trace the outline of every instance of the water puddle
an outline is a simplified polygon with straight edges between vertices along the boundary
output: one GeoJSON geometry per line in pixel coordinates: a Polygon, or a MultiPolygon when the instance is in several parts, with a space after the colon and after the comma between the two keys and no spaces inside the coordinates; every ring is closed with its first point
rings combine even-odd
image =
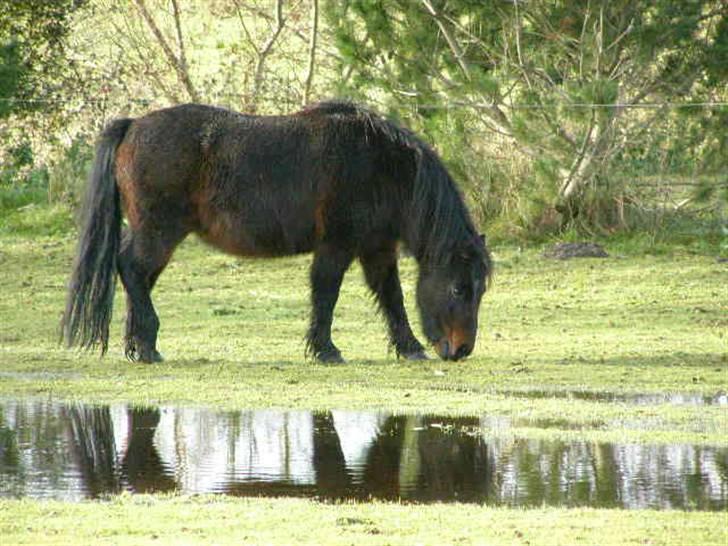
{"type": "Polygon", "coordinates": [[[566,390],[497,390],[497,394],[511,397],[533,399],[560,399],[610,403],[622,403],[636,405],[659,405],[664,404],[678,406],[728,406],[728,393],[721,391],[714,395],[692,394],[688,393],[648,394],[638,393],[632,394],[588,391],[566,390]]]}
{"type": "Polygon", "coordinates": [[[51,498],[77,500],[121,492],[224,493],[243,496],[289,496],[334,499],[471,502],[511,506],[588,506],[595,507],[715,510],[728,509],[728,447],[626,444],[511,438],[486,438],[478,432],[489,427],[488,417],[461,418],[344,411],[222,411],[181,407],[139,408],[124,405],[90,406],[39,401],[0,401],[0,497],[51,498]]]}

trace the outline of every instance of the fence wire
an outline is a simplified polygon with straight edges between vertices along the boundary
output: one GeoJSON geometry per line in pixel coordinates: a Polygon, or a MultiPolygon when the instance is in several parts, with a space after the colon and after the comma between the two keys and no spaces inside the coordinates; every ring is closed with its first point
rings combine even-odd
{"type": "MultiPolygon", "coordinates": [[[[728,101],[704,101],[702,102],[656,102],[634,103],[570,103],[560,102],[545,104],[507,103],[480,103],[458,102],[425,104],[413,102],[407,105],[425,109],[491,109],[495,107],[502,107],[515,110],[568,108],[588,109],[593,108],[638,109],[651,109],[668,108],[672,109],[689,108],[707,108],[728,107],[728,101]]],[[[99,104],[110,101],[106,98],[94,99],[52,98],[22,99],[4,97],[0,97],[0,102],[24,104],[59,104],[88,103],[99,104]]],[[[126,98],[126,102],[145,105],[153,103],[158,98],[126,98]]],[[[224,95],[228,97],[244,97],[244,95],[224,95]]]]}

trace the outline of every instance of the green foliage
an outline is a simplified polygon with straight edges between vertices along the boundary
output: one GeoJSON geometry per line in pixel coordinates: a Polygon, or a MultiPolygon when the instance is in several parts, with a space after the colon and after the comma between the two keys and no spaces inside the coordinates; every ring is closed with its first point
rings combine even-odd
{"type": "Polygon", "coordinates": [[[717,23],[710,55],[706,59],[706,69],[709,79],[709,85],[723,85],[728,78],[728,63],[724,60],[728,59],[728,18],[723,17],[717,23]]]}
{"type": "Polygon", "coordinates": [[[47,170],[43,168],[33,169],[33,153],[29,142],[24,141],[8,149],[6,159],[0,171],[0,210],[18,208],[34,202],[45,202],[47,183],[47,170]]]}
{"type": "Polygon", "coordinates": [[[7,116],[12,112],[25,111],[48,107],[43,101],[52,90],[53,79],[57,72],[65,70],[69,66],[65,53],[63,41],[69,31],[71,15],[83,6],[85,0],[64,0],[52,2],[44,0],[13,0],[0,4],[0,117],[7,116]]]}
{"type": "Polygon", "coordinates": [[[15,40],[8,40],[0,44],[0,118],[7,116],[12,110],[13,104],[9,99],[16,95],[21,87],[24,73],[22,66],[19,43],[15,40]]]}
{"type": "Polygon", "coordinates": [[[89,172],[92,167],[94,149],[84,138],[80,137],[72,142],[71,146],[67,148],[63,154],[49,169],[48,192],[48,201],[56,203],[66,203],[74,205],[78,205],[82,199],[82,195],[89,172]]]}
{"type": "Polygon", "coordinates": [[[4,216],[0,224],[2,228],[23,233],[65,234],[71,226],[68,205],[75,206],[79,204],[93,157],[93,148],[83,139],[76,139],[60,158],[48,166],[34,166],[35,162],[31,145],[26,141],[8,151],[8,160],[0,173],[0,211],[4,216]],[[54,205],[47,209],[48,204],[54,205]]]}
{"type": "Polygon", "coordinates": [[[50,2],[42,0],[13,0],[0,3],[0,134],[3,143],[0,149],[0,210],[9,211],[4,223],[12,223],[10,212],[34,204],[47,203],[49,199],[48,189],[50,176],[47,162],[38,158],[42,146],[34,132],[40,133],[44,145],[55,137],[48,132],[50,123],[39,123],[41,117],[49,120],[58,115],[62,105],[53,99],[72,66],[67,54],[65,41],[71,29],[72,18],[86,3],[78,0],[50,2]]]}
{"type": "MultiPolygon", "coordinates": [[[[726,101],[727,10],[720,0],[630,0],[578,2],[542,0],[518,2],[367,0],[322,1],[314,97],[342,96],[366,103],[411,127],[436,147],[463,189],[479,221],[504,236],[537,238],[576,227],[590,234],[663,226],[667,209],[684,201],[684,184],[697,184],[693,200],[679,214],[710,207],[714,224],[725,182],[721,177],[728,152],[726,107],[680,109],[585,106],[591,104],[726,101]],[[660,177],[661,194],[642,190],[660,177]]],[[[152,109],[188,100],[178,74],[134,4],[104,0],[45,2],[38,0],[19,0],[0,4],[0,200],[12,209],[34,202],[77,202],[87,165],[90,143],[109,119],[121,115],[137,116],[152,109]],[[18,164],[16,151],[29,146],[33,163],[18,164]]],[[[188,75],[202,101],[260,113],[289,113],[300,106],[302,73],[307,61],[309,3],[284,3],[282,32],[275,35],[275,1],[179,0],[181,40],[167,0],[143,0],[175,55],[185,46],[188,75]],[[276,35],[263,64],[259,64],[264,46],[276,35]]]]}
{"type": "MultiPolygon", "coordinates": [[[[713,159],[725,154],[725,131],[715,117],[722,117],[717,109],[687,111],[620,109],[607,104],[725,99],[725,63],[728,35],[728,10],[721,1],[632,0],[577,2],[537,0],[532,2],[474,2],[467,0],[421,2],[352,0],[328,3],[328,11],[345,70],[351,70],[350,95],[380,103],[429,136],[471,193],[503,198],[500,206],[481,207],[484,223],[515,222],[527,233],[566,227],[576,220],[589,232],[616,228],[613,202],[625,192],[625,184],[613,181],[615,172],[623,173],[623,158],[643,154],[660,159],[661,173],[672,174],[697,161],[709,173],[720,169],[713,159]],[[443,124],[456,117],[470,124],[467,140],[443,124]],[[477,173],[498,171],[506,175],[482,180],[477,173]],[[448,116],[432,115],[436,109],[448,110],[448,116]],[[478,154],[462,153],[469,147],[478,149],[478,154]],[[663,162],[669,147],[672,160],[663,162]],[[666,141],[666,126],[673,131],[666,141]],[[596,218],[611,218],[605,225],[596,218]],[[508,177],[519,172],[520,180],[508,177]]],[[[654,173],[654,159],[642,164],[642,172],[654,173]]],[[[473,195],[475,202],[485,203],[485,196],[473,195]]]]}
{"type": "MultiPolygon", "coordinates": [[[[30,204],[47,203],[47,183],[48,175],[45,169],[41,168],[29,171],[19,182],[14,181],[10,184],[0,184],[0,211],[10,210],[20,208],[30,204]]],[[[0,182],[4,182],[1,178],[0,182]]]]}
{"type": "Polygon", "coordinates": [[[0,232],[16,236],[45,237],[67,237],[74,227],[73,213],[68,205],[62,204],[49,205],[45,204],[36,204],[46,198],[46,192],[45,188],[34,193],[28,191],[15,196],[14,202],[12,194],[0,192],[0,232]]]}

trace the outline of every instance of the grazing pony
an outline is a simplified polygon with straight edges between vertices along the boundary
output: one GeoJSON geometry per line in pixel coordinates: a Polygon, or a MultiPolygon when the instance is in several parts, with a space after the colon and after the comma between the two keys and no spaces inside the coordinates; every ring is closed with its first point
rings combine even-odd
{"type": "Polygon", "coordinates": [[[392,345],[399,357],[425,359],[424,349],[412,332],[405,312],[397,265],[397,243],[401,240],[418,262],[417,302],[425,337],[443,360],[458,360],[472,353],[476,338],[479,305],[491,272],[491,261],[482,236],[477,233],[456,186],[435,152],[412,133],[355,104],[333,101],[313,105],[290,116],[252,116],[205,105],[189,104],[158,110],[136,119],[117,119],[100,136],[85,201],[83,224],[61,329],[66,345],[90,348],[100,344],[102,354],[106,352],[117,272],[127,293],[125,352],[128,359],[152,362],[162,360],[156,346],[159,320],[149,295],[178,244],[191,232],[223,251],[239,256],[268,257],[314,252],[310,276],[312,310],[306,350],[321,361],[341,361],[341,355],[331,338],[332,317],[344,274],[355,257],[360,260],[367,281],[386,320],[392,345]],[[122,230],[122,210],[129,226],[122,230]]]}

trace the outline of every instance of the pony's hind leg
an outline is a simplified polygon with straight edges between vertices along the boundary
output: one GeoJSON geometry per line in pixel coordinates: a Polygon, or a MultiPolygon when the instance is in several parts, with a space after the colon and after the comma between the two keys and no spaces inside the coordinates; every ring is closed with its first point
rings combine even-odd
{"type": "Polygon", "coordinates": [[[307,336],[307,352],[322,362],[342,362],[341,353],[331,340],[331,329],[334,308],[338,299],[341,283],[345,273],[354,258],[350,252],[337,249],[329,244],[321,244],[315,252],[310,274],[312,307],[311,323],[307,336]]]}
{"type": "Polygon", "coordinates": [[[128,359],[144,362],[159,362],[163,359],[155,346],[160,322],[151,300],[151,292],[158,277],[167,264],[176,245],[184,238],[184,234],[180,233],[163,238],[159,232],[149,232],[126,230],[123,236],[118,261],[118,268],[122,282],[127,294],[127,310],[125,344],[125,354],[128,359]]]}
{"type": "Polygon", "coordinates": [[[360,257],[367,283],[374,294],[380,309],[386,318],[391,342],[398,356],[413,360],[422,360],[426,359],[423,347],[413,334],[406,314],[398,271],[396,248],[392,242],[377,249],[364,253],[360,257]]]}

